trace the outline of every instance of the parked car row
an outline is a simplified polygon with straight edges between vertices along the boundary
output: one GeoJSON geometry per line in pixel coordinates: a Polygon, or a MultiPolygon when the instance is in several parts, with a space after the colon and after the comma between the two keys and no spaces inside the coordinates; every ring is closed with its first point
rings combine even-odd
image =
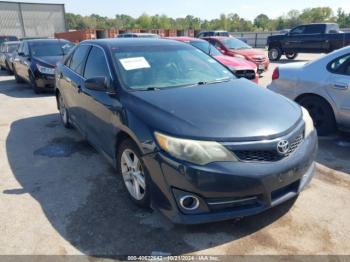
{"type": "MultiPolygon", "coordinates": [[[[197,35],[197,39],[202,39],[207,41],[211,44],[222,54],[226,56],[231,56],[237,58],[244,59],[248,61],[252,62],[256,65],[258,74],[260,75],[264,72],[268,70],[269,64],[269,59],[263,50],[255,49],[248,45],[244,40],[232,37],[227,31],[202,31],[197,35]]],[[[122,34],[118,35],[118,38],[158,38],[159,36],[154,34],[142,33],[134,33],[129,32],[122,34]]],[[[168,39],[172,39],[182,41],[195,43],[194,38],[185,37],[168,37],[168,39]]],[[[252,73],[248,72],[249,76],[252,73]]],[[[248,79],[252,79],[250,76],[248,79]]],[[[222,58],[220,62],[222,62],[222,58]]]]}
{"type": "Polygon", "coordinates": [[[26,82],[30,84],[36,94],[48,90],[53,90],[55,83],[54,75],[55,73],[56,63],[64,57],[75,46],[70,42],[65,40],[55,39],[33,39],[31,40],[23,40],[20,42],[5,42],[1,45],[0,62],[1,69],[6,69],[10,74],[14,74],[17,83],[21,83],[26,82]]]}
{"type": "Polygon", "coordinates": [[[18,49],[20,42],[18,41],[6,41],[8,42],[3,42],[0,46],[0,69],[2,70],[6,70],[9,74],[13,74],[13,64],[14,58],[18,49]]]}
{"type": "MultiPolygon", "coordinates": [[[[39,93],[46,90],[54,87],[53,82],[53,74],[56,63],[65,55],[66,55],[73,46],[73,44],[65,40],[51,39],[29,39],[18,42],[6,42],[1,45],[2,49],[0,55],[0,65],[2,69],[6,69],[10,74],[14,74],[17,82],[20,83],[26,82],[31,85],[35,93],[39,93]]],[[[246,56],[234,54],[233,57],[228,56],[232,53],[222,51],[224,47],[218,47],[221,49],[216,49],[216,47],[210,43],[211,39],[204,39],[184,37],[171,38],[170,39],[187,42],[210,55],[224,65],[238,77],[243,77],[252,81],[258,83],[260,74],[262,73],[261,65],[256,60],[257,56],[246,56]],[[224,53],[229,55],[224,55],[224,53]]],[[[158,38],[156,34],[139,34],[125,33],[117,38],[158,38]]],[[[242,42],[245,48],[250,48],[250,47],[242,42]]],[[[239,48],[242,50],[237,53],[242,53],[243,48],[239,48]]],[[[247,53],[253,54],[253,51],[247,53]]]]}

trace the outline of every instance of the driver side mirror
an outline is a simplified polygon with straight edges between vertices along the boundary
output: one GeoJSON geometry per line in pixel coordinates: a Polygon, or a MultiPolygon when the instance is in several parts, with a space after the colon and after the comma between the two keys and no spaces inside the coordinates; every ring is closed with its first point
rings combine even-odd
{"type": "Polygon", "coordinates": [[[105,77],[92,77],[94,78],[90,78],[86,80],[85,81],[85,87],[88,89],[98,91],[106,91],[107,89],[107,78],[105,77]]]}
{"type": "Polygon", "coordinates": [[[20,52],[19,51],[18,56],[24,57],[25,56],[24,52],[20,52]]]}

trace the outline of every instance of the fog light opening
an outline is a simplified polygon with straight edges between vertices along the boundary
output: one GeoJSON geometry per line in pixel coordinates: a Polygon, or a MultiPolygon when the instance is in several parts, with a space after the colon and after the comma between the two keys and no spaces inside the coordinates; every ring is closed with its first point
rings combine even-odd
{"type": "Polygon", "coordinates": [[[199,199],[196,197],[191,195],[187,195],[182,197],[181,197],[179,201],[182,208],[188,211],[192,211],[196,210],[199,206],[199,199]]]}

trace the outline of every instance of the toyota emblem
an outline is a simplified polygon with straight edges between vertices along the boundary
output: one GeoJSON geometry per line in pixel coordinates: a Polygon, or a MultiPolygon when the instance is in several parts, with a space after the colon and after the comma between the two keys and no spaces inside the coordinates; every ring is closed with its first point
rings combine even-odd
{"type": "Polygon", "coordinates": [[[289,152],[290,146],[289,142],[286,140],[282,140],[278,142],[277,146],[277,150],[279,154],[284,156],[285,155],[289,152]]]}

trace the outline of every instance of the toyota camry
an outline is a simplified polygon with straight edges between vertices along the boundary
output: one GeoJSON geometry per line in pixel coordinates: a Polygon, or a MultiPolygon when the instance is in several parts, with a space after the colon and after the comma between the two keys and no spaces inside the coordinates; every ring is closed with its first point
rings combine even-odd
{"type": "Polygon", "coordinates": [[[245,78],[237,79],[231,71],[203,52],[185,43],[161,39],[106,39],[84,41],[56,67],[56,97],[61,118],[65,127],[74,127],[99,151],[111,162],[121,176],[130,199],[139,206],[156,208],[175,223],[194,224],[224,220],[256,214],[296,197],[307,186],[314,174],[314,162],[317,149],[317,135],[308,111],[287,98],[265,89],[257,88],[255,84],[245,78]]]}

